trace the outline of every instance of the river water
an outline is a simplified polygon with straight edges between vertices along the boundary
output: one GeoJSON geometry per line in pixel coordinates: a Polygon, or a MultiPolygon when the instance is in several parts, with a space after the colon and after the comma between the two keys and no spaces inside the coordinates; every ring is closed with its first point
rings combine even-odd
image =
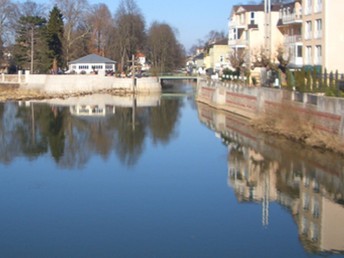
{"type": "Polygon", "coordinates": [[[330,256],[339,257],[344,254],[344,160],[337,156],[308,149],[292,142],[255,132],[246,120],[231,114],[217,111],[205,105],[194,102],[193,85],[176,85],[159,96],[128,98],[124,97],[96,96],[66,100],[18,103],[8,102],[0,105],[0,257],[299,257],[330,256]]]}

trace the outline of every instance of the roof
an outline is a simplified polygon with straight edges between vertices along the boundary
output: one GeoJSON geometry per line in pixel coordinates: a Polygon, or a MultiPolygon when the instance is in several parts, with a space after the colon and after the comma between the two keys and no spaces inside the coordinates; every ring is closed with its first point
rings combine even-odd
{"type": "Polygon", "coordinates": [[[214,45],[228,45],[228,38],[224,38],[224,39],[219,40],[214,43],[214,45]]]}
{"type": "Polygon", "coordinates": [[[194,57],[194,60],[200,60],[204,59],[204,53],[201,53],[199,54],[194,57]]]}
{"type": "MultiPolygon", "coordinates": [[[[243,9],[244,12],[264,12],[265,8],[263,4],[258,4],[260,5],[234,5],[232,9],[232,13],[236,13],[241,9],[243,9]]],[[[271,5],[271,10],[274,11],[279,11],[281,4],[275,4],[271,5]]]]}
{"type": "Polygon", "coordinates": [[[78,59],[74,60],[68,63],[71,64],[101,64],[107,63],[105,64],[114,64],[117,62],[110,59],[94,54],[90,54],[90,55],[85,56],[78,59]]]}
{"type": "Polygon", "coordinates": [[[301,0],[295,0],[295,1],[283,4],[279,7],[282,8],[280,9],[287,8],[289,7],[291,12],[293,12],[295,7],[296,2],[297,3],[301,4],[301,0]]]}

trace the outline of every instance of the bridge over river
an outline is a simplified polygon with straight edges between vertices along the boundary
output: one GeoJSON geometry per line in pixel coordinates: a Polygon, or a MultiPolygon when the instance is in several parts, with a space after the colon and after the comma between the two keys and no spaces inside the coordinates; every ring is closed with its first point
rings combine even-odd
{"type": "Polygon", "coordinates": [[[177,74],[174,74],[170,75],[159,75],[158,78],[160,84],[162,85],[164,82],[169,81],[181,80],[188,81],[192,81],[196,82],[202,77],[192,75],[188,76],[189,75],[177,74]]]}

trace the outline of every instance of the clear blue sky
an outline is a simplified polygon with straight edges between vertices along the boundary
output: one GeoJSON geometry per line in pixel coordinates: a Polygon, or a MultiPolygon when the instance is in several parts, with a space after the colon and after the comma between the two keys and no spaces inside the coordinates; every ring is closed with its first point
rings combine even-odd
{"type": "MultiPolygon", "coordinates": [[[[185,47],[187,51],[189,50],[192,45],[196,44],[199,39],[204,40],[206,36],[212,30],[228,32],[228,19],[233,5],[251,2],[248,0],[135,0],[146,20],[146,27],[148,28],[153,21],[164,22],[168,23],[171,27],[175,28],[179,32],[178,39],[185,47]]],[[[121,0],[87,0],[91,4],[105,3],[108,7],[111,13],[114,14],[118,7],[121,0]]],[[[40,3],[48,3],[44,0],[31,0],[40,3]]],[[[52,5],[53,1],[47,1],[52,5]]]]}
{"type": "MultiPolygon", "coordinates": [[[[187,50],[200,39],[204,39],[207,34],[212,30],[223,31],[227,33],[228,27],[228,18],[233,5],[245,2],[245,0],[173,0],[136,0],[137,5],[139,6],[146,20],[147,28],[153,21],[166,22],[179,31],[178,40],[184,45],[187,50]]],[[[93,0],[88,0],[92,4],[103,2],[107,5],[112,13],[116,11],[119,4],[120,0],[105,0],[101,1],[93,0]]]]}

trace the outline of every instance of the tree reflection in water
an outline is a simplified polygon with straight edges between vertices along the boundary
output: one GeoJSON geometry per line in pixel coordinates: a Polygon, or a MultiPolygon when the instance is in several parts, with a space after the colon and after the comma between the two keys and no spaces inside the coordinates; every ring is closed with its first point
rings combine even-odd
{"type": "Polygon", "coordinates": [[[182,101],[178,99],[161,99],[160,106],[145,108],[136,108],[116,107],[114,114],[102,116],[75,116],[70,111],[70,107],[62,106],[51,106],[40,103],[32,103],[28,105],[20,105],[16,103],[0,103],[0,162],[9,163],[16,157],[23,155],[31,159],[38,157],[49,152],[58,165],[65,168],[83,167],[94,154],[100,155],[103,159],[107,159],[112,152],[116,153],[122,163],[130,167],[137,163],[144,150],[144,142],[149,134],[154,143],[168,143],[174,135],[174,129],[178,120],[182,101]]]}

